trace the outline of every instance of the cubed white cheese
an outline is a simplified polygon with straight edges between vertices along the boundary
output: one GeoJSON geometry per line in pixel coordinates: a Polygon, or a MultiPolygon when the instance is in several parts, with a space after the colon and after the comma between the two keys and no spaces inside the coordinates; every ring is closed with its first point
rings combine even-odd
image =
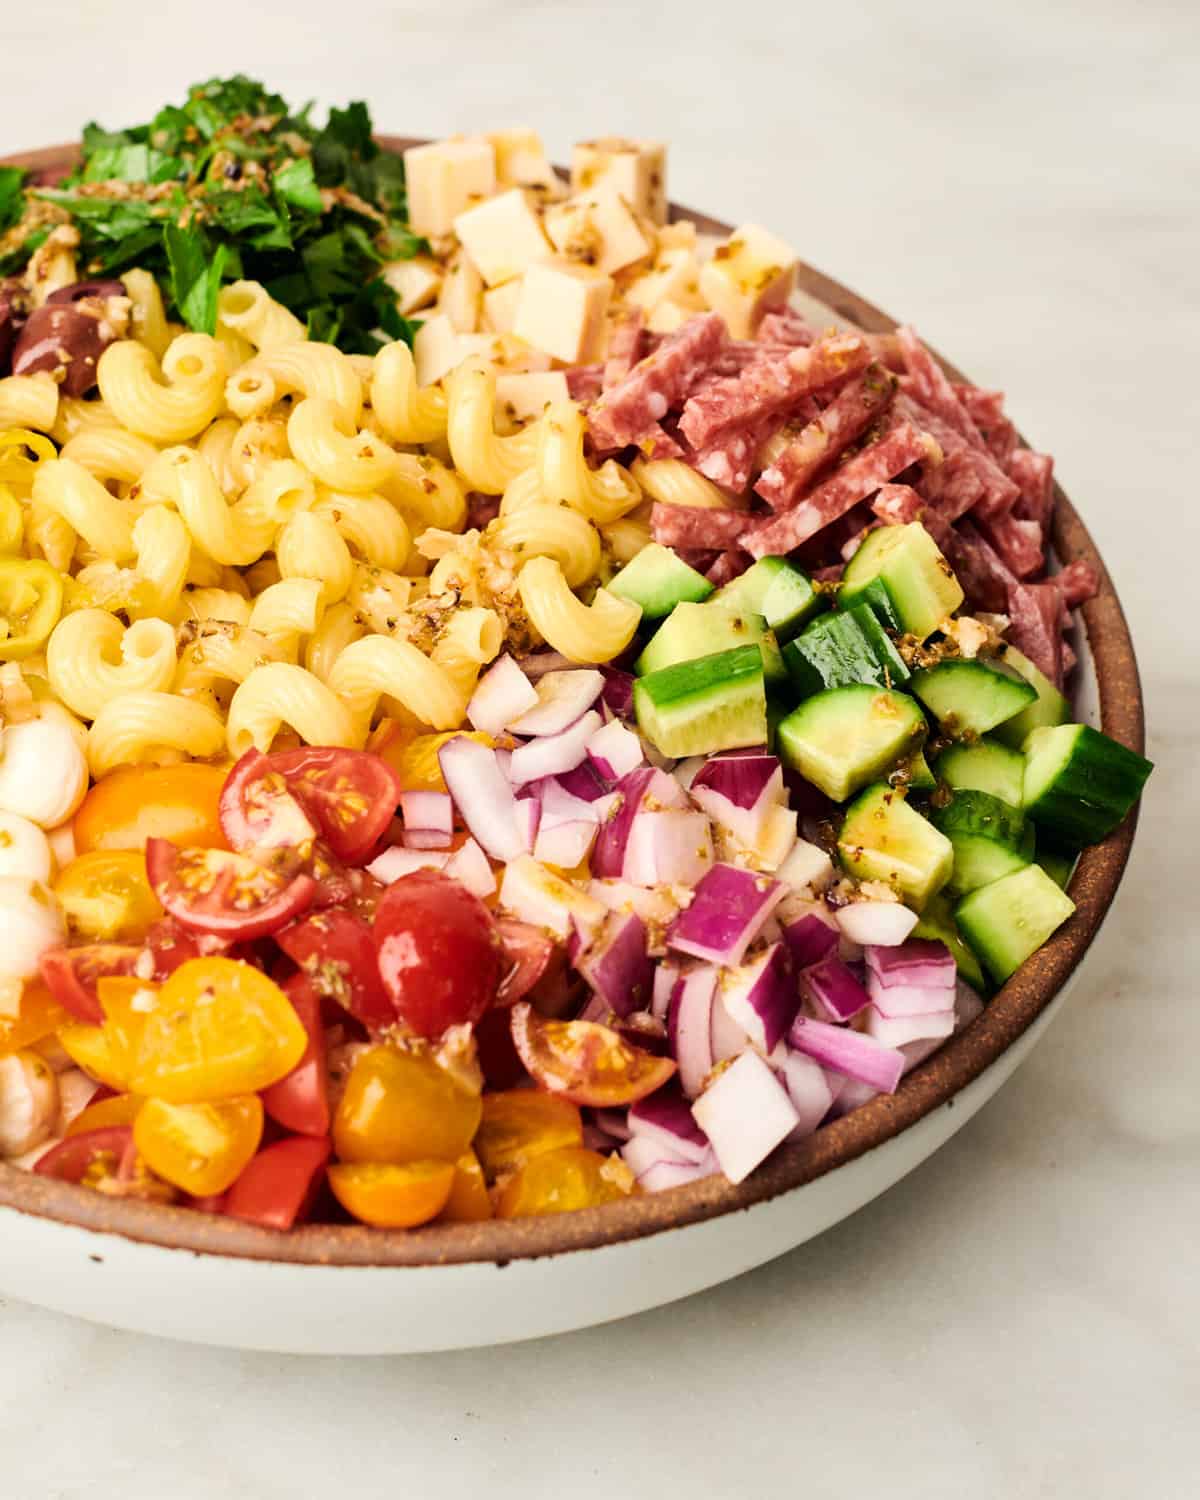
{"type": "Polygon", "coordinates": [[[662,334],[673,333],[696,316],[696,310],[668,300],[658,304],[647,316],[646,326],[652,332],[662,334]]]}
{"type": "Polygon", "coordinates": [[[470,355],[477,354],[494,361],[501,355],[500,341],[493,335],[458,332],[447,315],[439,312],[425,319],[412,342],[418,384],[424,386],[436,382],[455,368],[470,355]]]}
{"type": "Polygon", "coordinates": [[[458,333],[473,333],[479,328],[482,302],[483,283],[477,268],[467,255],[460,250],[450,259],[437,301],[437,311],[448,317],[458,333]]]}
{"type": "Polygon", "coordinates": [[[491,196],[496,186],[495,150],[488,140],[448,140],[410,148],[404,152],[409,224],[416,234],[438,236],[450,233],[456,217],[473,203],[491,196]]]}
{"type": "Polygon", "coordinates": [[[679,219],[660,228],[658,232],[659,249],[686,249],[696,251],[698,243],[697,229],[693,220],[679,219]]]}
{"type": "Polygon", "coordinates": [[[699,262],[692,250],[684,249],[660,249],[649,270],[635,279],[625,288],[624,298],[627,303],[641,307],[649,312],[666,300],[683,305],[700,306],[699,278],[700,268],[699,262]]]}
{"type": "Polygon", "coordinates": [[[534,347],[568,364],[587,362],[598,357],[604,342],[606,313],[612,293],[612,279],[578,263],[563,259],[548,259],[529,268],[524,277],[514,325],[515,335],[534,347]]]}
{"type": "Polygon", "coordinates": [[[636,141],[611,137],[577,144],[573,150],[571,182],[573,192],[589,192],[601,186],[618,192],[636,212],[657,226],[666,223],[666,147],[661,143],[636,141]]]}
{"type": "Polygon", "coordinates": [[[538,213],[523,190],[514,188],[467,210],[456,218],[454,226],[459,239],[473,263],[489,287],[499,286],[522,274],[531,263],[547,255],[550,248],[538,213]]]}
{"type": "Polygon", "coordinates": [[[786,304],[796,284],[798,263],[796,254],[787,244],[757,225],[749,224],[738,229],[715,249],[711,260],[701,268],[700,290],[710,308],[720,314],[735,339],[752,337],[765,312],[786,304]]]}
{"type": "Polygon", "coordinates": [[[540,417],[548,404],[569,399],[569,391],[565,374],[559,370],[537,373],[498,374],[496,385],[497,404],[513,422],[525,422],[540,417]]]}
{"type": "Polygon", "coordinates": [[[654,247],[625,200],[615,190],[607,187],[576,195],[564,203],[547,209],[544,226],[555,247],[564,258],[586,265],[603,274],[612,274],[651,255],[654,247]]]}
{"type": "Polygon", "coordinates": [[[521,293],[522,283],[521,278],[515,278],[500,286],[484,291],[482,302],[482,324],[484,329],[497,333],[511,333],[515,322],[516,312],[521,293]]]}
{"type": "Polygon", "coordinates": [[[531,129],[518,127],[488,134],[486,138],[492,145],[495,152],[497,181],[500,187],[520,187],[531,189],[540,201],[548,201],[565,196],[566,189],[548,161],[540,136],[531,129]]]}
{"type": "Polygon", "coordinates": [[[512,334],[500,334],[489,335],[495,348],[494,362],[504,369],[516,373],[542,373],[550,370],[553,363],[552,357],[512,334]]]}
{"type": "Polygon", "coordinates": [[[438,294],[442,280],[442,268],[429,257],[419,256],[411,259],[391,262],[382,267],[382,275],[396,295],[399,311],[406,315],[429,305],[438,294]]]}

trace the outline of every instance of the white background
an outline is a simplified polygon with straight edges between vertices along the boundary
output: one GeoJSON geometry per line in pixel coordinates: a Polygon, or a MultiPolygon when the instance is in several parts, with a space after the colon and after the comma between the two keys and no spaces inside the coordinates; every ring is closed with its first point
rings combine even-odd
{"type": "Polygon", "coordinates": [[[0,0],[0,152],[69,139],[85,118],[130,124],[212,72],[255,71],[292,99],[370,100],[380,129],[432,134],[512,123],[537,124],[560,160],[573,139],[610,131],[670,138],[672,196],[730,219],[767,222],[813,262],[912,322],[981,383],[1008,389],[1015,418],[1035,446],[1050,447],[1118,582],[1140,651],[1156,770],[1126,884],[1070,1009],[1016,1079],[937,1157],[880,1201],[817,1242],[723,1289],[613,1327],[497,1351],[365,1361],[240,1356],[114,1334],[15,1304],[0,1304],[0,1493],[12,1500],[273,1500],[280,1496],[703,1497],[844,1496],[1186,1500],[1200,1493],[1195,1427],[1200,1403],[1200,1010],[1196,969],[1197,432],[1200,428],[1200,23],[1190,0],[1037,3],[775,4],[770,0],[398,4],[255,0],[148,6],[97,0],[0,0]]]}

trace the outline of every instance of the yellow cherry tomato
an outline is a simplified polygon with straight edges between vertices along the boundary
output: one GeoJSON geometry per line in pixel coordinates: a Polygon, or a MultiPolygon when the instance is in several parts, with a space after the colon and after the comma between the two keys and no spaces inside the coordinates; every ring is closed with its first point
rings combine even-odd
{"type": "Polygon", "coordinates": [[[407,1049],[383,1045],[370,1048],[357,1058],[336,1111],[333,1127],[334,1150],[342,1161],[400,1163],[425,1159],[456,1161],[468,1148],[478,1126],[482,1110],[480,1095],[462,1086],[423,1049],[407,1049]]]}
{"type": "Polygon", "coordinates": [[[223,768],[195,763],[158,767],[125,767],[112,772],[91,788],[74,817],[75,847],[80,854],[96,850],[142,850],[150,837],[161,837],[183,846],[228,848],[218,820],[218,804],[226,773],[223,768]]]}
{"type": "Polygon", "coordinates": [[[146,1101],[140,1096],[132,1094],[116,1094],[84,1108],[66,1128],[65,1136],[69,1137],[104,1128],[133,1124],[140,1110],[146,1101]]]}
{"type": "Polygon", "coordinates": [[[578,1107],[568,1101],[535,1090],[514,1090],[485,1094],[481,1122],[474,1141],[474,1149],[489,1180],[517,1169],[536,1156],[563,1148],[581,1146],[583,1138],[582,1119],[578,1107]]]}
{"type": "Polygon", "coordinates": [[[381,1163],[336,1164],[328,1168],[329,1184],[338,1200],[351,1215],[369,1225],[384,1228],[410,1228],[436,1218],[447,1203],[455,1178],[454,1163],[434,1161],[416,1161],[401,1165],[381,1163]]]}
{"type": "Polygon", "coordinates": [[[54,892],[63,908],[69,933],[75,938],[90,942],[140,942],[151,924],[164,914],[149,884],[143,851],[131,850],[95,850],[80,855],[63,868],[54,883],[54,892]]]}
{"type": "MultiPolygon", "coordinates": [[[[459,736],[459,731],[430,734],[414,734],[404,726],[391,721],[388,734],[382,734],[377,730],[369,747],[382,756],[399,775],[403,789],[407,791],[425,790],[446,792],[447,788],[441,772],[438,751],[448,741],[459,736]]],[[[490,747],[495,743],[490,736],[478,731],[469,731],[465,736],[490,747]]]]}
{"type": "Polygon", "coordinates": [[[13,661],[26,659],[41,649],[61,615],[63,602],[63,575],[45,560],[31,560],[0,556],[0,660],[13,661]]]}
{"type": "Polygon", "coordinates": [[[492,1218],[492,1206],[482,1168],[473,1151],[467,1151],[455,1163],[455,1176],[449,1197],[440,1215],[443,1222],[476,1222],[492,1218]]]}
{"type": "Polygon", "coordinates": [[[262,1090],[291,1072],[306,1050],[309,1037],[282,989],[248,963],[222,957],[187,960],[166,981],[159,992],[157,1005],[146,1015],[136,1061],[126,1087],[132,1091],[178,1103],[215,1101],[262,1090]]]}
{"type": "Polygon", "coordinates": [[[104,1016],[103,1028],[113,1066],[122,1077],[130,1077],[136,1067],[148,1014],[157,1007],[159,994],[158,985],[129,976],[108,975],[96,980],[97,999],[104,1016]]]}
{"type": "Polygon", "coordinates": [[[60,1026],[69,1023],[69,1015],[51,996],[49,991],[40,980],[25,981],[20,998],[16,1015],[0,1014],[0,1056],[33,1046],[54,1034],[60,1026]]]}
{"type": "Polygon", "coordinates": [[[257,1151],[263,1128],[263,1105],[257,1095],[248,1095],[213,1103],[174,1104],[155,1097],[147,1100],[137,1115],[133,1129],[134,1145],[152,1171],[168,1182],[197,1198],[222,1193],[239,1177],[257,1151]]]}
{"type": "Polygon", "coordinates": [[[61,1027],[57,1038],[72,1061],[91,1077],[119,1092],[129,1090],[129,1078],[120,1061],[114,1054],[110,1038],[104,1027],[85,1024],[69,1024],[61,1027]]]}
{"type": "Polygon", "coordinates": [[[496,1217],[507,1218],[566,1213],[615,1201],[629,1195],[633,1187],[632,1174],[620,1163],[614,1162],[597,1152],[573,1146],[534,1157],[509,1178],[501,1191],[496,1207],[496,1217]]]}

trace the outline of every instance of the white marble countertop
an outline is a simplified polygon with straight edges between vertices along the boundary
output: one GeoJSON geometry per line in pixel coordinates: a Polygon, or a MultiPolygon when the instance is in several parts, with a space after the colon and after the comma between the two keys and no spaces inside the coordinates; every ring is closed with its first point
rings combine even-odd
{"type": "Polygon", "coordinates": [[[981,383],[1007,388],[1016,419],[1035,445],[1050,448],[1117,580],[1140,649],[1156,771],[1126,884],[1069,1009],[1012,1083],[938,1155],[884,1197],[817,1241],[722,1289],[608,1328],[500,1350],[369,1361],[287,1359],[180,1346],[102,1330],[13,1303],[0,1303],[0,1492],[14,1500],[244,1500],[300,1495],[738,1497],[888,1493],[892,1500],[1183,1499],[1200,1493],[1194,1429],[1200,1402],[1200,1042],[1192,828],[1198,808],[1194,582],[1149,549],[1200,543],[1195,494],[1200,223],[1199,14],[1183,0],[970,6],[623,3],[361,2],[135,7],[106,0],[5,1],[0,62],[0,151],[71,138],[84,117],[128,124],[207,74],[255,71],[292,98],[369,98],[381,128],[432,134],[510,122],[537,124],[559,157],[576,137],[610,130],[671,138],[673,196],[731,218],[769,223],[813,262],[909,320],[981,383]]]}

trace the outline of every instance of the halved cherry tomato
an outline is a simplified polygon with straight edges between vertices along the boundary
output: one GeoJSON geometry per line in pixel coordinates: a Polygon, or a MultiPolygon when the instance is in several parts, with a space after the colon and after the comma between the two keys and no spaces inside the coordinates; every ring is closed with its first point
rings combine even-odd
{"type": "Polygon", "coordinates": [[[121,1093],[129,1091],[129,1076],[114,1054],[110,1037],[103,1026],[82,1024],[60,1026],[57,1034],[59,1041],[73,1062],[91,1077],[112,1088],[116,1092],[121,1093]]]}
{"type": "Polygon", "coordinates": [[[55,999],[47,986],[40,979],[27,980],[23,987],[17,1015],[0,1014],[0,1056],[33,1046],[47,1038],[52,1038],[59,1027],[69,1020],[68,1014],[55,999]]]}
{"type": "Polygon", "coordinates": [[[76,813],[73,826],[76,850],[81,854],[94,850],[142,850],[150,837],[166,838],[181,845],[224,848],[226,843],[218,818],[218,801],[226,773],[220,768],[197,763],[185,763],[173,766],[121,768],[104,777],[88,793],[76,813]]]}
{"type": "Polygon", "coordinates": [[[289,1074],[307,1049],[308,1036],[288,998],[279,987],[251,964],[227,958],[192,959],[173,973],[160,989],[157,1007],[146,1016],[136,1063],[125,1086],[131,1091],[177,1103],[206,1102],[259,1091],[289,1074]]]}
{"type": "Polygon", "coordinates": [[[330,1186],[341,1204],[351,1215],[365,1223],[382,1228],[410,1228],[433,1219],[443,1210],[453,1187],[456,1169],[452,1162],[418,1161],[405,1164],[361,1163],[333,1165],[327,1169],[330,1186]]]}
{"type": "Polygon", "coordinates": [[[232,940],[210,933],[193,931],[183,926],[174,916],[166,915],[149,929],[145,938],[145,945],[151,952],[154,962],[154,979],[163,981],[179,967],[190,959],[224,955],[232,946],[232,940]]]}
{"type": "Polygon", "coordinates": [[[141,1096],[130,1094],[116,1094],[90,1103],[71,1121],[65,1132],[65,1139],[114,1126],[132,1125],[135,1118],[145,1101],[141,1096]]]}
{"type": "Polygon", "coordinates": [[[511,1010],[513,1042],[529,1073],[543,1089],[578,1104],[609,1108],[631,1104],[660,1088],[676,1072],[676,1064],[670,1057],[656,1056],[627,1042],[609,1027],[588,1021],[552,1021],[543,1019],[524,1001],[511,1010]]]}
{"type": "Polygon", "coordinates": [[[229,1216],[272,1228],[287,1230],[306,1218],[320,1189],[331,1150],[329,1139],[295,1136],[275,1142],[259,1151],[229,1190],[222,1210],[229,1216]]]}
{"type": "Polygon", "coordinates": [[[440,1216],[445,1222],[476,1222],[492,1218],[492,1206],[482,1168],[473,1151],[468,1150],[455,1162],[455,1175],[449,1198],[440,1216]]]}
{"type": "Polygon", "coordinates": [[[563,948],[542,928],[512,918],[498,918],[495,925],[508,968],[501,979],[495,1001],[496,1006],[508,1006],[523,998],[544,976],[554,960],[563,954],[563,948]]]}
{"type": "Polygon", "coordinates": [[[39,1158],[32,1169],[36,1174],[90,1187],[109,1196],[126,1197],[169,1203],[177,1197],[176,1190],[151,1172],[135,1147],[131,1126],[109,1127],[66,1138],[39,1158]]]}
{"type": "Polygon", "coordinates": [[[95,944],[79,947],[50,950],[42,955],[39,964],[43,980],[54,999],[76,1018],[92,1024],[100,1024],[104,1019],[97,993],[97,980],[106,976],[131,975],[141,950],[133,945],[95,944]]]}
{"type": "Polygon", "coordinates": [[[159,1003],[160,991],[158,985],[130,976],[103,976],[97,982],[98,1001],[104,1018],[103,1029],[113,1067],[119,1076],[131,1079],[138,1066],[143,1038],[148,1019],[159,1003]]]}
{"type": "Polygon", "coordinates": [[[482,1102],[482,1116],[473,1146],[489,1181],[517,1169],[536,1156],[555,1150],[582,1145],[583,1135],[582,1118],[578,1107],[566,1100],[532,1090],[520,1089],[484,1094],[482,1102]]]}
{"type": "Polygon", "coordinates": [[[305,975],[293,975],[282,987],[306,1032],[308,1041],[305,1051],[294,1069],[284,1077],[262,1091],[263,1104],[269,1116],[287,1129],[308,1136],[328,1136],[331,1118],[325,1035],[321,1020],[320,1002],[305,975]]]}
{"type": "Polygon", "coordinates": [[[327,747],[305,747],[274,753],[267,758],[272,768],[284,776],[290,790],[317,825],[334,856],[347,864],[357,864],[370,853],[397,809],[401,788],[397,775],[383,759],[369,752],[327,747]]]}
{"type": "Polygon", "coordinates": [[[377,908],[374,929],[380,974],[399,1018],[425,1038],[439,1036],[448,1026],[477,1021],[494,1001],[502,970],[501,948],[492,919],[480,900],[459,884],[437,871],[422,871],[404,876],[388,887],[377,908]]]}
{"type": "Polygon", "coordinates": [[[287,878],[265,868],[246,855],[212,849],[182,848],[161,839],[151,839],[147,845],[146,860],[153,889],[167,911],[186,927],[236,940],[247,940],[272,933],[312,904],[317,884],[306,873],[287,878]]]}
{"type": "Polygon", "coordinates": [[[447,788],[441,771],[438,753],[443,745],[462,734],[491,748],[496,742],[483,732],[454,730],[449,732],[412,734],[405,726],[396,725],[395,730],[385,736],[380,725],[372,737],[371,748],[385,759],[398,776],[402,789],[406,791],[425,790],[446,792],[447,788]]]}
{"type": "Polygon", "coordinates": [[[96,850],[80,855],[64,867],[55,880],[53,890],[66,915],[68,933],[94,943],[139,942],[162,911],[148,880],[145,857],[140,850],[96,850]]]}
{"type": "Polygon", "coordinates": [[[503,1186],[496,1207],[496,1216],[500,1218],[539,1216],[571,1212],[616,1201],[629,1195],[634,1186],[632,1175],[622,1163],[615,1163],[595,1151],[578,1147],[562,1149],[537,1156],[520,1168],[503,1186]]]}
{"type": "Polygon", "coordinates": [[[380,1045],[369,1048],[356,1059],[334,1117],[333,1136],[336,1152],[343,1161],[399,1163],[424,1159],[457,1160],[469,1146],[479,1124],[482,1110],[480,1095],[467,1089],[423,1048],[380,1045]]]}
{"type": "Polygon", "coordinates": [[[283,772],[265,753],[253,748],[246,752],[229,772],[219,802],[220,823],[231,848],[254,856],[258,861],[282,873],[294,873],[311,859],[318,831],[311,817],[292,793],[283,772]]]}
{"type": "Polygon", "coordinates": [[[263,1106],[257,1095],[247,1095],[214,1103],[173,1104],[156,1097],[147,1100],[133,1124],[134,1143],[149,1167],[160,1177],[195,1197],[222,1193],[237,1180],[257,1151],[263,1130],[263,1106]]]}
{"type": "Polygon", "coordinates": [[[513,1088],[527,1077],[526,1071],[513,1043],[508,1009],[491,1009],[475,1024],[474,1031],[478,1062],[488,1087],[494,1090],[505,1090],[513,1088]]]}
{"type": "Polygon", "coordinates": [[[318,998],[333,1000],[364,1023],[373,1032],[394,1024],[398,1015],[380,977],[374,937],[367,922],[338,906],[305,915],[274,935],[279,946],[304,972],[318,998]]]}

